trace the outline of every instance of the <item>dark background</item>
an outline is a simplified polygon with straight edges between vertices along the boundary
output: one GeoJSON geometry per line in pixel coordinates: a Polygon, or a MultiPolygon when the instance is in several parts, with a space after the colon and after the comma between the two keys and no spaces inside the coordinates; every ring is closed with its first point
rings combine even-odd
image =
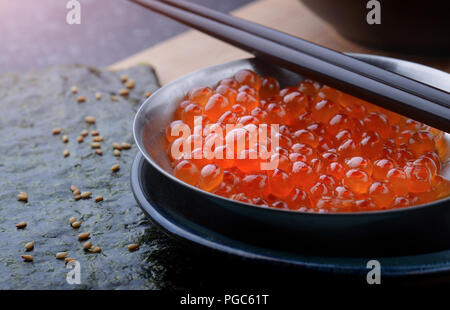
{"type": "MultiPolygon", "coordinates": [[[[0,73],[15,71],[21,72],[54,64],[81,63],[101,67],[111,64],[187,30],[188,28],[159,15],[144,9],[137,5],[126,0],[78,0],[81,4],[81,25],[67,25],[66,20],[66,15],[69,10],[65,8],[68,0],[0,0],[0,73]]],[[[251,0],[191,0],[223,12],[228,12],[253,1],[251,0]]]]}

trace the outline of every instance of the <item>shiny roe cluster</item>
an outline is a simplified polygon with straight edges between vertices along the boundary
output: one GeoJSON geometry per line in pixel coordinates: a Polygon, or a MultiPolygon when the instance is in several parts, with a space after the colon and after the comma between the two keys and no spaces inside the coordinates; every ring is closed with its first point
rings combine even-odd
{"type": "Polygon", "coordinates": [[[309,212],[351,212],[381,210],[406,207],[429,202],[450,195],[450,182],[439,175],[446,148],[443,132],[311,80],[302,80],[299,85],[281,89],[277,80],[272,77],[262,77],[250,70],[241,70],[232,77],[221,80],[214,88],[200,86],[192,88],[180,102],[173,121],[166,130],[168,156],[172,160],[174,176],[187,183],[212,193],[239,201],[256,205],[282,209],[309,212]],[[265,142],[250,143],[246,135],[250,129],[258,128],[263,124],[267,124],[269,133],[265,142]],[[226,125],[235,125],[232,133],[243,136],[247,144],[241,151],[232,145],[235,141],[226,139],[231,135],[226,125]],[[261,169],[261,163],[275,160],[278,165],[273,169],[261,169]],[[224,154],[217,157],[205,156],[204,145],[208,145],[214,154],[224,154]],[[224,135],[220,136],[210,128],[223,130],[224,135]],[[267,156],[252,156],[264,149],[267,156]],[[278,125],[277,131],[273,134],[271,125],[278,125]],[[181,127],[189,128],[188,132],[177,130],[181,127]],[[277,139],[277,148],[269,147],[277,139]],[[174,155],[174,149],[181,151],[174,155]]]}

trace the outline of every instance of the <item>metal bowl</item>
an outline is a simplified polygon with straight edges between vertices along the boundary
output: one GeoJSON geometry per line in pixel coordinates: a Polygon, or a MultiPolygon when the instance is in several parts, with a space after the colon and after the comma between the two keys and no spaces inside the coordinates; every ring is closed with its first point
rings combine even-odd
{"type": "MultiPolygon", "coordinates": [[[[321,254],[341,256],[368,255],[393,255],[419,253],[450,248],[450,197],[423,205],[394,210],[353,213],[333,213],[321,214],[297,212],[261,207],[235,201],[210,193],[189,185],[172,176],[172,169],[166,151],[165,129],[171,120],[178,103],[191,87],[201,85],[214,86],[220,79],[232,76],[237,71],[243,69],[251,69],[260,74],[276,77],[282,86],[295,85],[301,81],[302,77],[284,69],[256,59],[244,59],[207,68],[187,75],[161,88],[143,103],[136,115],[134,122],[134,136],[140,151],[153,169],[162,176],[161,187],[170,184],[173,202],[167,206],[167,211],[176,217],[183,217],[205,227],[219,232],[230,238],[243,241],[251,244],[309,254],[321,254]]],[[[353,56],[399,73],[406,74],[441,88],[450,89],[448,74],[425,66],[385,57],[353,54],[353,56]]]]}

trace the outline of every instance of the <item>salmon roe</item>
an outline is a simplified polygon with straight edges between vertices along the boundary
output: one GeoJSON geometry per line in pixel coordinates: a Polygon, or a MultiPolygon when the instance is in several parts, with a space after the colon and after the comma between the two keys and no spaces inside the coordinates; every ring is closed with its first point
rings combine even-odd
{"type": "Polygon", "coordinates": [[[189,184],[224,197],[259,206],[303,212],[350,212],[382,210],[407,207],[443,198],[450,195],[450,182],[439,174],[446,158],[445,133],[433,128],[311,80],[303,80],[299,85],[282,88],[274,77],[262,77],[249,69],[238,71],[233,77],[221,80],[215,87],[200,86],[192,88],[180,102],[173,119],[166,129],[167,151],[173,166],[174,176],[189,184]]]}

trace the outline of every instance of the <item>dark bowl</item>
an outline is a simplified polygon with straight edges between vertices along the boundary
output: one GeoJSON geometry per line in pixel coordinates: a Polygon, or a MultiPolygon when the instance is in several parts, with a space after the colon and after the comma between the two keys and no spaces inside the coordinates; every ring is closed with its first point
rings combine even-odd
{"type": "MultiPolygon", "coordinates": [[[[171,172],[172,168],[166,152],[165,129],[171,120],[179,101],[191,87],[201,85],[214,86],[220,79],[231,76],[237,71],[245,68],[253,70],[262,75],[275,76],[282,86],[295,85],[303,78],[299,75],[265,62],[255,59],[244,59],[207,68],[182,77],[160,89],[144,102],[137,113],[134,123],[134,135],[137,145],[152,169],[161,175],[160,186],[165,187],[170,183],[174,203],[168,204],[167,211],[176,217],[180,216],[214,231],[218,231],[230,238],[258,245],[302,253],[344,256],[363,255],[386,255],[418,253],[450,248],[450,197],[424,205],[395,210],[355,213],[334,213],[320,214],[296,212],[260,207],[242,203],[209,193],[184,183],[173,176],[171,172]]],[[[397,72],[409,72],[414,76],[432,83],[437,82],[441,86],[449,81],[449,75],[445,73],[428,67],[384,57],[364,55],[353,55],[361,59],[397,72]]]]}
{"type": "Polygon", "coordinates": [[[381,23],[369,25],[366,20],[367,13],[371,10],[366,8],[368,0],[301,0],[304,4],[320,17],[331,25],[341,34],[348,39],[374,48],[420,54],[437,54],[449,56],[450,50],[450,19],[448,15],[450,11],[450,1],[432,0],[424,2],[419,0],[401,1],[381,1],[381,23]]]}

